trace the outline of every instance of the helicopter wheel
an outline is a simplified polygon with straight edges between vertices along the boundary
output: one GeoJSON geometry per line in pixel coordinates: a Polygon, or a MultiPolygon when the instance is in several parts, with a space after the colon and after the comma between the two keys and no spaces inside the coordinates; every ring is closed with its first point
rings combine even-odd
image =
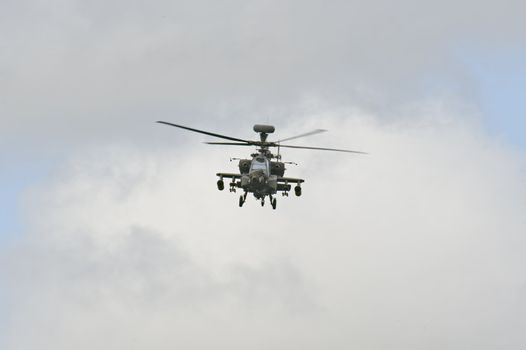
{"type": "Polygon", "coordinates": [[[261,206],[264,206],[265,202],[263,197],[261,200],[261,206]]]}
{"type": "Polygon", "coordinates": [[[273,198],[271,202],[272,207],[275,211],[277,205],[277,201],[276,198],[273,198]]]}
{"type": "Polygon", "coordinates": [[[244,197],[242,194],[239,199],[239,207],[242,207],[245,201],[244,197]]]}

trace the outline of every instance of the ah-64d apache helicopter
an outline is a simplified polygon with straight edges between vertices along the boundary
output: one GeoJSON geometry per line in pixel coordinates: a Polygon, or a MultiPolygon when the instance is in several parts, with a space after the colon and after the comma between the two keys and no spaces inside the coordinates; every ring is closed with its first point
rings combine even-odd
{"type": "Polygon", "coordinates": [[[365,152],[341,149],[286,145],[281,142],[321,133],[327,130],[317,129],[306,133],[272,142],[267,140],[268,135],[275,132],[274,126],[268,125],[254,125],[253,130],[260,135],[260,141],[254,141],[231,137],[158,120],[159,123],[236,142],[206,142],[206,144],[236,146],[258,146],[257,153],[251,154],[252,159],[239,159],[239,173],[217,173],[218,178],[217,186],[220,191],[224,190],[224,178],[232,179],[229,185],[231,192],[236,192],[236,188],[241,188],[245,193],[239,197],[239,206],[242,207],[246,199],[248,193],[253,193],[254,197],[264,205],[266,196],[269,197],[272,208],[276,209],[277,200],[272,196],[280,192],[286,197],[291,189],[291,184],[295,184],[294,191],[297,197],[302,195],[301,185],[305,179],[284,177],[285,169],[285,164],[295,164],[291,162],[281,162],[280,148],[306,149],[365,154],[365,152]],[[272,154],[269,148],[277,148],[277,155],[272,154]]]}

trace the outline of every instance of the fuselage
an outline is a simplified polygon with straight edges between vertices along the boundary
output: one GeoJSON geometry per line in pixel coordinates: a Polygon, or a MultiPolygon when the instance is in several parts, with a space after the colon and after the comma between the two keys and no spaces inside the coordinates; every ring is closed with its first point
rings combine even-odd
{"type": "Polygon", "coordinates": [[[273,174],[272,167],[273,163],[266,157],[258,153],[250,162],[250,166],[247,173],[248,159],[240,161],[240,171],[242,172],[241,181],[241,188],[247,192],[253,193],[256,198],[262,198],[266,196],[275,194],[277,190],[277,175],[273,174]]]}

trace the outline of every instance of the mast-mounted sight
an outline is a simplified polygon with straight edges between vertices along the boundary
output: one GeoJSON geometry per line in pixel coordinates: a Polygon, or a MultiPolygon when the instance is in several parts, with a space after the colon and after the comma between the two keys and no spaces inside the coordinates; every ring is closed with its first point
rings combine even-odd
{"type": "Polygon", "coordinates": [[[267,134],[274,133],[275,129],[275,127],[271,125],[267,125],[257,124],[255,126],[254,124],[253,130],[258,133],[263,133],[267,134]]]}

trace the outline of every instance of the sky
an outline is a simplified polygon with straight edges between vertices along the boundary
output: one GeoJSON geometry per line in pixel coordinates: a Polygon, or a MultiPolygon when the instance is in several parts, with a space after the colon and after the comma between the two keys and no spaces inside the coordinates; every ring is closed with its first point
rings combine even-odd
{"type": "Polygon", "coordinates": [[[502,139],[502,140],[521,150],[526,149],[526,143],[523,136],[526,129],[525,120],[523,113],[522,102],[526,96],[526,90],[523,83],[526,78],[526,68],[521,63],[526,54],[523,49],[518,50],[508,50],[503,53],[490,53],[480,54],[479,58],[473,57],[467,58],[468,68],[477,79],[481,105],[481,113],[487,129],[502,139]]]}
{"type": "Polygon", "coordinates": [[[525,348],[526,277],[523,273],[526,224],[524,101],[526,90],[524,4],[518,1],[366,1],[139,1],[0,1],[0,160],[4,169],[0,174],[0,309],[0,348],[5,349],[199,349],[208,348],[349,349],[521,349],[525,348]],[[235,195],[215,189],[216,171],[237,171],[230,157],[248,157],[248,150],[216,148],[201,143],[212,139],[154,123],[159,119],[243,138],[254,138],[253,123],[275,124],[277,139],[319,128],[330,132],[293,142],[302,145],[348,148],[369,152],[364,156],[288,150],[283,159],[299,163],[288,167],[287,175],[305,178],[302,197],[279,198],[276,212],[250,199],[239,209],[235,195]]]}

